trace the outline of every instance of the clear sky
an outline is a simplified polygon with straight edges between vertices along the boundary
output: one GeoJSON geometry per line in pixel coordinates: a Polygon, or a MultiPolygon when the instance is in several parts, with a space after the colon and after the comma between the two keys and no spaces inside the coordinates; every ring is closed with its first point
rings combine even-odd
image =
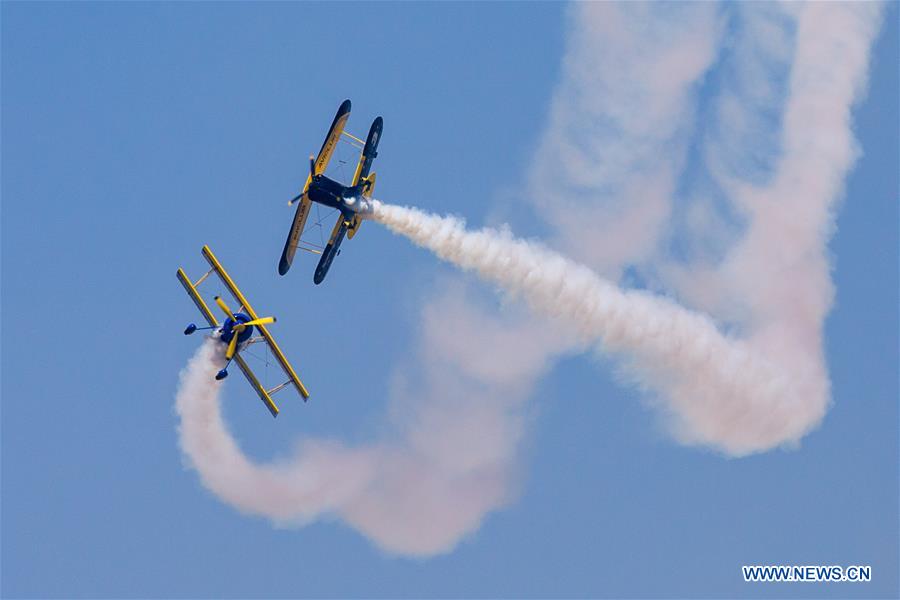
{"type": "MultiPolygon", "coordinates": [[[[559,76],[565,41],[565,5],[552,3],[344,4],[4,3],[2,7],[2,578],[3,597],[448,597],[620,597],[625,596],[896,597],[898,593],[898,286],[898,4],[890,4],[873,51],[868,95],[853,113],[863,155],[849,177],[831,248],[837,294],[825,330],[834,404],[822,424],[797,447],[736,459],[678,445],[666,436],[638,394],[592,356],[570,356],[540,381],[531,402],[518,496],[448,554],[416,559],[392,556],[340,522],[325,520],[294,530],[242,515],[213,496],[181,462],[173,404],[177,375],[200,341],[180,335],[185,323],[200,320],[174,276],[179,265],[195,276],[205,269],[199,247],[209,243],[258,310],[279,316],[274,332],[314,395],[306,406],[286,393],[277,397],[284,412],[273,421],[239,376],[226,381],[225,414],[244,450],[261,461],[276,456],[305,434],[366,441],[381,429],[395,370],[412,362],[421,302],[453,269],[372,223],[346,244],[323,286],[312,286],[313,257],[300,255],[285,279],[275,269],[292,214],[285,204],[306,177],[307,163],[341,100],[354,101],[349,130],[361,136],[375,115],[385,117],[384,135],[377,164],[378,198],[466,216],[474,225],[516,208],[509,201],[524,182],[559,76]],[[872,564],[872,583],[819,585],[744,584],[739,568],[745,564],[872,564]]],[[[530,233],[539,225],[525,213],[511,219],[530,233]]]]}

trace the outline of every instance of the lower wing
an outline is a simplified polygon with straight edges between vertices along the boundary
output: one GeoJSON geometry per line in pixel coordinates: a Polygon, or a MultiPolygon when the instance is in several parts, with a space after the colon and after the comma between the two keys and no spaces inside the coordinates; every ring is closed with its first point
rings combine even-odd
{"type": "Polygon", "coordinates": [[[307,194],[304,193],[298,205],[278,266],[278,271],[280,275],[285,275],[290,268],[308,217],[312,204],[307,194]]]}
{"type": "Polygon", "coordinates": [[[342,241],[348,229],[348,222],[341,213],[332,231],[331,236],[323,252],[314,274],[314,283],[318,285],[323,281],[329,269],[334,258],[338,252],[342,241]]]}
{"type": "Polygon", "coordinates": [[[211,327],[217,327],[218,323],[213,314],[208,307],[203,299],[197,291],[195,285],[180,267],[177,271],[177,277],[197,307],[211,327]]]}
{"type": "Polygon", "coordinates": [[[239,366],[244,375],[253,388],[254,388],[273,417],[277,417],[279,410],[266,389],[261,384],[249,366],[238,353],[233,359],[239,366]]]}

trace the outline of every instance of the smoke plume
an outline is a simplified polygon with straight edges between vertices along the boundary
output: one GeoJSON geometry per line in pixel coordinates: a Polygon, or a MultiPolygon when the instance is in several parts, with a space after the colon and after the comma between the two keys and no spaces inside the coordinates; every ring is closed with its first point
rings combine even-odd
{"type": "Polygon", "coordinates": [[[485,229],[469,232],[460,219],[426,214],[419,210],[374,202],[373,218],[397,233],[463,269],[472,271],[508,292],[522,297],[534,310],[569,323],[584,341],[599,342],[604,351],[625,354],[629,372],[641,383],[665,394],[673,414],[679,419],[679,432],[684,439],[717,447],[736,456],[798,439],[823,416],[827,398],[814,372],[799,370],[786,372],[748,344],[721,334],[710,319],[667,300],[639,291],[623,291],[586,268],[537,243],[515,239],[507,229],[485,229]]]}
{"type": "MultiPolygon", "coordinates": [[[[219,399],[223,386],[213,378],[224,363],[224,344],[209,337],[182,371],[176,397],[180,442],[188,466],[198,471],[204,485],[218,497],[246,514],[265,517],[282,526],[301,525],[315,518],[338,517],[378,543],[386,551],[425,556],[450,550],[463,536],[477,528],[485,514],[508,501],[514,449],[522,429],[516,418],[507,416],[504,409],[481,407],[478,402],[491,394],[490,389],[457,399],[451,412],[446,405],[421,405],[396,440],[353,449],[336,440],[307,439],[298,444],[293,455],[270,464],[255,464],[240,449],[222,418],[219,399]]],[[[461,388],[445,373],[448,394],[457,394],[461,388]]]]}

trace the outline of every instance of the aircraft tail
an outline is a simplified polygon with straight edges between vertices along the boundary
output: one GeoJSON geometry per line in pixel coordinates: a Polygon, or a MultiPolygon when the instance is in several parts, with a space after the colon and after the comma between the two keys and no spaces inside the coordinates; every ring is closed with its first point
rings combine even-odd
{"type": "MultiPolygon", "coordinates": [[[[361,225],[363,220],[358,213],[351,218],[347,231],[347,238],[352,239],[361,225]]],[[[365,187],[362,196],[366,199],[371,199],[376,179],[376,173],[373,173],[364,179],[369,185],[365,187]]]]}

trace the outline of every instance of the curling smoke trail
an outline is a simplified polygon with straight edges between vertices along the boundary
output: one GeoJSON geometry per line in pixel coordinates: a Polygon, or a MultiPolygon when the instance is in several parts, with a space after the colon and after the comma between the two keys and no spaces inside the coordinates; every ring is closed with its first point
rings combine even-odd
{"type": "Polygon", "coordinates": [[[222,419],[219,401],[220,386],[212,377],[224,364],[224,344],[208,337],[181,374],[175,406],[181,421],[179,430],[182,448],[190,463],[200,474],[204,484],[218,496],[244,512],[266,516],[274,520],[303,522],[323,511],[336,507],[357,491],[358,487],[365,484],[374,455],[345,451],[326,443],[307,442],[299,448],[296,456],[283,462],[270,465],[258,465],[249,460],[240,449],[222,419]]]}
{"type": "Polygon", "coordinates": [[[280,525],[299,525],[324,516],[337,516],[389,551],[415,555],[428,555],[451,550],[461,537],[477,528],[485,514],[507,502],[512,453],[520,434],[515,419],[504,415],[503,409],[484,409],[477,394],[457,401],[452,413],[436,407],[420,407],[417,418],[392,443],[377,443],[354,449],[332,440],[307,439],[298,445],[293,455],[271,464],[255,464],[240,449],[222,418],[220,407],[221,384],[213,378],[224,362],[224,345],[209,337],[182,371],[176,397],[180,442],[187,464],[198,472],[204,485],[219,498],[245,513],[265,517],[280,525]]]}
{"type": "Polygon", "coordinates": [[[743,341],[731,339],[720,333],[707,317],[685,309],[668,300],[638,291],[624,291],[587,269],[536,243],[515,239],[508,230],[486,229],[469,232],[459,218],[430,215],[415,209],[375,202],[372,217],[393,231],[436,253],[439,257],[525,299],[533,309],[571,323],[586,340],[598,340],[605,351],[623,353],[629,358],[628,369],[641,382],[665,394],[673,414],[678,418],[682,439],[712,445],[736,456],[763,450],[800,437],[822,417],[828,399],[805,372],[784,373],[743,341]]]}

